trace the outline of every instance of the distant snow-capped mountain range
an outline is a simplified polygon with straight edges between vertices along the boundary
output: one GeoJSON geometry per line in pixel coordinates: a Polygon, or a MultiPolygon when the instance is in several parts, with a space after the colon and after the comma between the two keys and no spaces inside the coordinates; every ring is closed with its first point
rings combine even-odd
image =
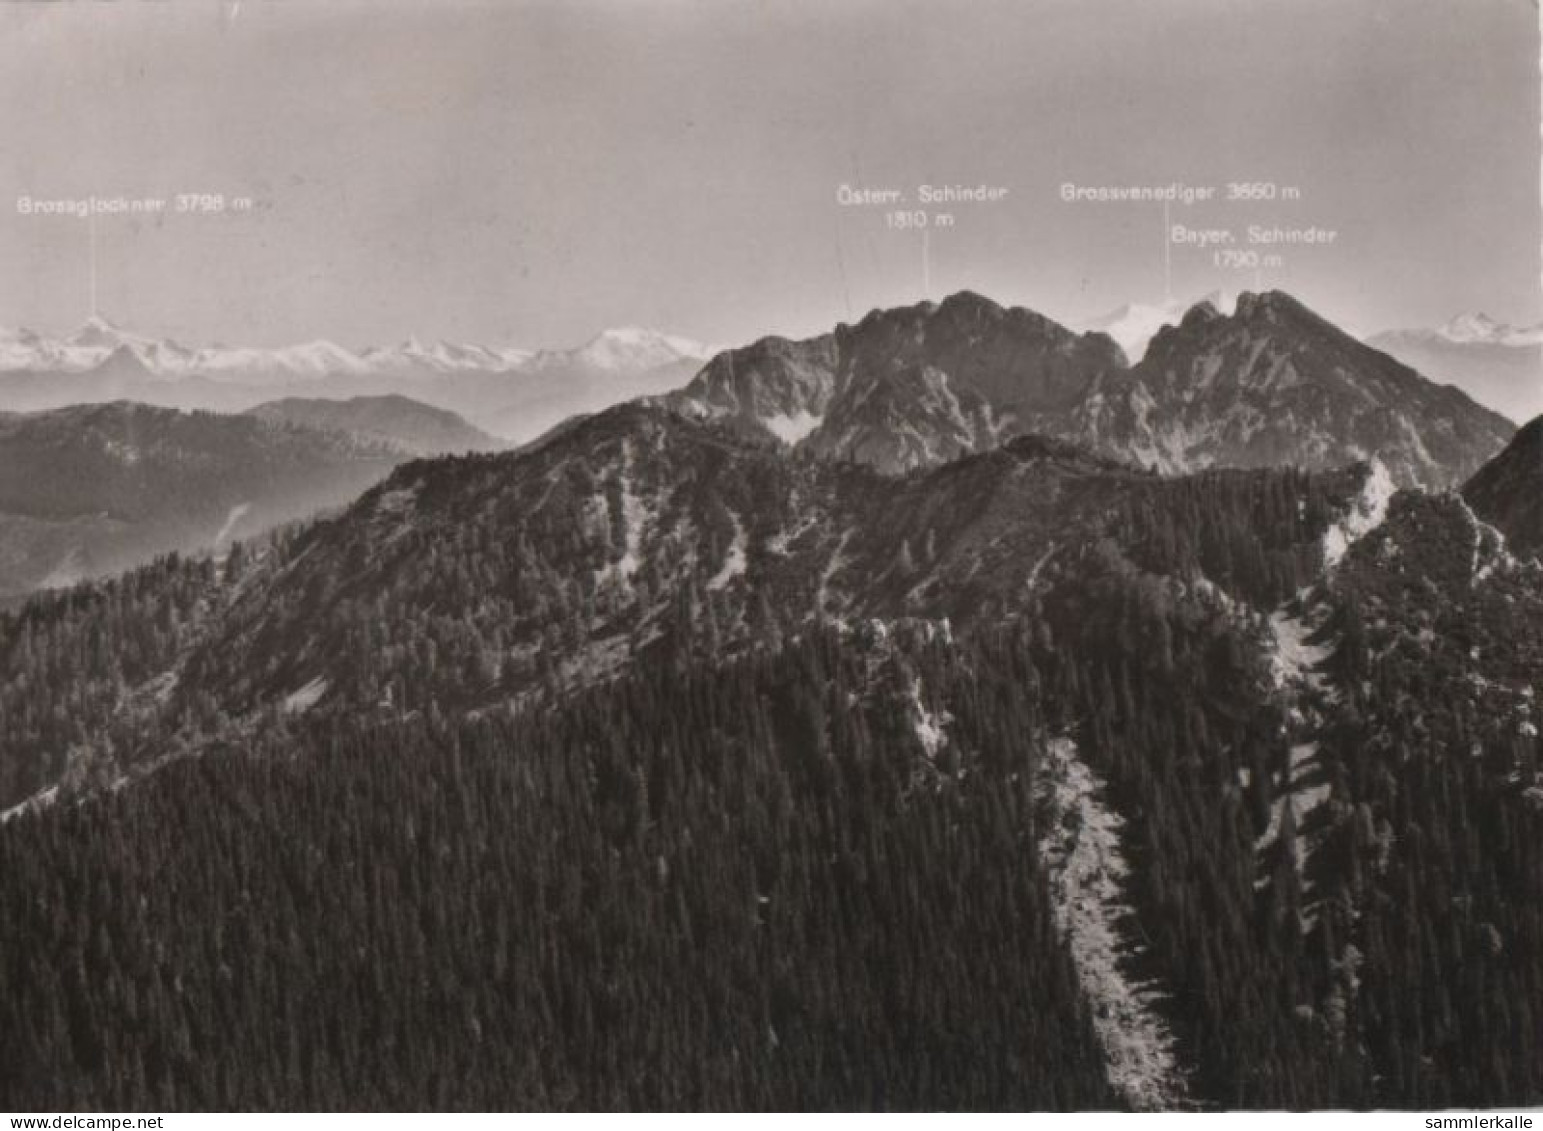
{"type": "Polygon", "coordinates": [[[440,341],[425,342],[413,336],[397,344],[352,350],[325,339],[273,348],[185,345],[169,338],[158,339],[132,333],[96,315],[67,337],[53,338],[25,329],[0,329],[0,372],[83,373],[99,367],[120,350],[131,356],[153,377],[170,380],[194,376],[247,384],[260,380],[285,382],[331,376],[427,376],[454,373],[542,372],[579,366],[596,371],[638,372],[689,360],[704,361],[713,351],[689,339],[638,327],[607,329],[577,349],[535,350],[440,341]]]}
{"type": "MultiPolygon", "coordinates": [[[[720,352],[690,339],[634,326],[606,329],[578,348],[540,350],[409,338],[396,344],[350,349],[325,339],[279,347],[190,346],[171,339],[140,335],[96,316],[65,337],[51,337],[28,330],[0,330],[0,410],[29,411],[123,399],[180,408],[240,412],[277,398],[409,397],[463,416],[480,428],[512,443],[528,440],[570,416],[595,411],[634,396],[661,394],[680,387],[720,352]]],[[[1433,328],[1391,331],[1363,338],[1366,344],[1405,363],[1440,384],[1454,384],[1482,404],[1520,422],[1543,412],[1543,323],[1519,328],[1473,312],[1433,328]]],[[[1130,303],[1077,326],[1082,333],[1100,332],[1118,345],[1129,366],[1140,365],[1163,328],[1181,326],[1187,312],[1201,304],[1230,317],[1238,296],[1217,290],[1195,302],[1130,303]]],[[[789,418],[789,427],[809,432],[817,418],[789,418]]]]}
{"type": "Polygon", "coordinates": [[[1531,347],[1543,344],[1543,322],[1523,327],[1516,327],[1496,320],[1481,311],[1461,315],[1433,330],[1405,330],[1392,332],[1413,335],[1423,334],[1457,344],[1479,343],[1518,347],[1531,347]]]}
{"type": "Polygon", "coordinates": [[[662,393],[690,379],[714,351],[696,341],[639,327],[608,328],[577,348],[532,350],[411,338],[394,345],[351,349],[323,340],[275,348],[212,345],[197,347],[134,333],[95,317],[67,337],[53,338],[27,330],[0,330],[0,411],[42,411],[74,404],[133,401],[188,410],[241,412],[277,399],[338,400],[403,396],[461,416],[504,441],[523,443],[568,417],[594,412],[631,397],[662,393]]]}

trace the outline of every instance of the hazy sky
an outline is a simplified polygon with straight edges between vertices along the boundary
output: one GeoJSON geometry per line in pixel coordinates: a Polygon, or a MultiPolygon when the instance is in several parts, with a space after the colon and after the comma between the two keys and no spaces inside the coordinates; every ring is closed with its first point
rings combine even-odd
{"type": "MultiPolygon", "coordinates": [[[[148,333],[263,345],[326,336],[354,346],[418,335],[536,345],[574,344],[605,325],[644,324],[723,343],[775,332],[810,333],[873,308],[966,287],[1070,321],[1165,293],[1162,205],[1061,203],[1060,185],[1266,182],[1300,190],[1299,199],[1243,206],[1174,205],[1172,222],[1243,232],[1249,222],[1336,230],[1332,245],[1274,249],[1286,262],[1259,275],[1361,331],[1432,323],[1473,308],[1516,322],[1540,319],[1538,11],[1531,0],[772,0],[759,2],[327,3],[198,3],[5,3],[0,21],[0,323],[66,331],[89,314],[89,224],[67,216],[18,215],[16,197],[160,197],[205,192],[252,198],[253,210],[214,216],[104,217],[97,224],[99,306],[105,315],[148,333]],[[914,192],[920,183],[1006,186],[1003,201],[945,206],[955,223],[922,236],[886,227],[883,207],[837,205],[840,183],[914,192]]],[[[1254,286],[1254,272],[1216,269],[1208,251],[1171,249],[1175,295],[1254,286]]]]}

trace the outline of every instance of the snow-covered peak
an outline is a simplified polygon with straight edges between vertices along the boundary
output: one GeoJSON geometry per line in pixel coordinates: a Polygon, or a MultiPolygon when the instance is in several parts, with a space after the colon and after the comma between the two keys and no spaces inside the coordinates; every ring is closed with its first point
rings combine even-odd
{"type": "Polygon", "coordinates": [[[130,339],[120,328],[104,317],[98,314],[92,314],[67,340],[68,344],[83,346],[98,346],[119,344],[130,339]]]}
{"type": "Polygon", "coordinates": [[[30,368],[30,364],[38,355],[42,340],[35,332],[25,328],[8,328],[0,327],[0,371],[30,368]]]}
{"type": "Polygon", "coordinates": [[[707,347],[695,341],[636,326],[627,326],[603,330],[573,354],[573,359],[593,368],[603,370],[639,370],[656,368],[683,360],[704,360],[709,354],[707,347]]]}
{"type": "Polygon", "coordinates": [[[324,339],[274,349],[213,346],[193,351],[181,360],[161,358],[146,361],[150,368],[162,376],[197,374],[223,379],[243,379],[248,377],[315,378],[329,374],[361,372],[364,367],[360,358],[335,343],[324,339]]]}
{"type": "Polygon", "coordinates": [[[158,341],[128,333],[104,317],[95,314],[65,338],[51,338],[26,329],[0,330],[0,371],[25,370],[44,372],[79,372],[102,365],[118,350],[128,350],[152,374],[163,375],[178,366],[189,354],[185,348],[170,340],[158,341]]]}
{"type": "Polygon", "coordinates": [[[1543,323],[1529,327],[1519,328],[1498,321],[1483,312],[1474,312],[1457,316],[1436,330],[1436,335],[1450,342],[1460,344],[1476,343],[1515,346],[1537,345],[1543,342],[1543,323]]]}
{"type": "Polygon", "coordinates": [[[1085,332],[1103,332],[1115,340],[1132,364],[1141,360],[1151,339],[1165,326],[1178,325],[1188,310],[1205,301],[1225,313],[1233,307],[1236,297],[1217,290],[1193,301],[1171,300],[1154,304],[1128,303],[1100,317],[1084,323],[1081,328],[1085,332]]]}
{"type": "Polygon", "coordinates": [[[476,344],[451,342],[441,339],[429,342],[413,334],[399,344],[388,347],[367,349],[359,355],[366,371],[390,373],[451,373],[467,371],[487,371],[500,372],[516,367],[531,355],[528,351],[494,348],[476,344]]]}
{"type": "Polygon", "coordinates": [[[1500,324],[1486,314],[1481,312],[1459,315],[1437,330],[1442,336],[1454,341],[1467,341],[1489,339],[1501,328],[1500,324]]]}
{"type": "Polygon", "coordinates": [[[300,374],[322,375],[328,373],[357,371],[363,368],[361,360],[353,353],[329,340],[320,339],[272,351],[274,358],[279,361],[281,367],[300,374]]]}

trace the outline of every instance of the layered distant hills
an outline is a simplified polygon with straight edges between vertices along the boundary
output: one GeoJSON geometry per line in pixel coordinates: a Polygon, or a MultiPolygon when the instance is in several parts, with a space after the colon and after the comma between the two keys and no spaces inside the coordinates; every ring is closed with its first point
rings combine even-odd
{"type": "Polygon", "coordinates": [[[397,395],[332,400],[317,398],[288,398],[263,403],[247,411],[250,416],[302,426],[341,432],[386,444],[410,453],[423,456],[497,450],[507,445],[468,423],[459,415],[397,395]]]}
{"type": "Polygon", "coordinates": [[[195,413],[119,402],[78,406],[35,414],[0,414],[0,597],[43,587],[59,587],[135,565],[161,553],[217,548],[275,525],[347,502],[409,456],[405,451],[380,440],[261,418],[195,413]]]}
{"type": "Polygon", "coordinates": [[[1367,342],[1437,380],[1456,383],[1477,400],[1521,422],[1543,413],[1543,324],[1520,328],[1501,323],[1481,313],[1460,316],[1438,328],[1393,330],[1370,337],[1367,342]]]}
{"type": "Polygon", "coordinates": [[[337,401],[296,399],[267,402],[240,416],[161,408],[130,402],[79,405],[29,414],[0,413],[0,599],[117,572],[165,553],[216,550],[276,525],[349,502],[393,467],[416,456],[495,450],[504,445],[451,413],[395,396],[337,401]]]}

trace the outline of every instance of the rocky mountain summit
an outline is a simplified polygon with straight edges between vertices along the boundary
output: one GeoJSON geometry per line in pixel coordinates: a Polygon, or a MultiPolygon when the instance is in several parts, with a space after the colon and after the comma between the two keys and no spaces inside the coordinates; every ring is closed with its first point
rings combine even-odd
{"type": "Polygon", "coordinates": [[[1513,429],[1507,420],[1357,341],[1282,292],[1241,295],[1231,315],[1204,301],[1154,336],[1141,362],[1132,367],[1114,341],[1102,333],[1078,334],[1040,315],[963,292],[941,302],[873,312],[857,324],[802,341],[772,338],[720,354],[668,403],[678,410],[823,456],[860,462],[887,473],[943,462],[1029,432],[1071,439],[1108,455],[1169,473],[1208,467],[1294,465],[1321,470],[1376,456],[1400,485],[1444,486],[1462,482],[1505,443],[1513,429]]]}

